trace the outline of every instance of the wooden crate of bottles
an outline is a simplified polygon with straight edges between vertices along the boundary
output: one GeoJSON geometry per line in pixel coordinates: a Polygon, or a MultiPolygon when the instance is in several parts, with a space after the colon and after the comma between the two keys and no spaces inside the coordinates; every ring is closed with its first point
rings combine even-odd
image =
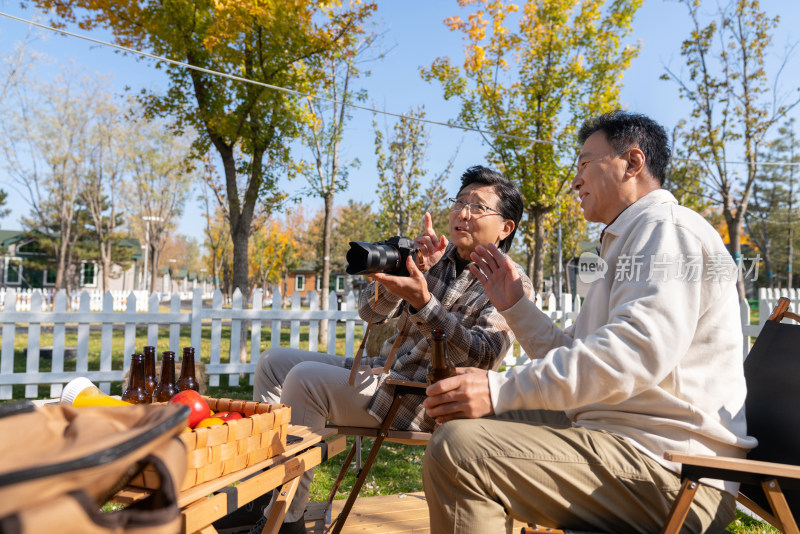
{"type": "MultiPolygon", "coordinates": [[[[185,490],[216,478],[245,468],[285,452],[288,427],[290,420],[290,407],[280,404],[273,405],[249,401],[203,397],[214,412],[229,411],[237,411],[244,415],[243,419],[230,420],[221,425],[200,428],[184,431],[179,436],[186,446],[188,463],[186,475],[180,489],[185,490]]],[[[155,470],[148,468],[131,482],[131,485],[148,488],[160,488],[160,480],[155,470]]]]}

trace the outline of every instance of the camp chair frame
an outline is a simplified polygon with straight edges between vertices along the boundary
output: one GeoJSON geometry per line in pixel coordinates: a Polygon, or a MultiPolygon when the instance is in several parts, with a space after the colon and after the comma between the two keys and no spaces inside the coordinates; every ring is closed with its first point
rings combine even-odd
{"type": "MultiPolygon", "coordinates": [[[[679,532],[687,516],[701,478],[729,480],[761,487],[770,506],[770,512],[740,492],[736,500],[750,509],[780,531],[789,534],[800,534],[799,530],[785,496],[782,490],[800,490],[800,466],[787,464],[735,458],[683,454],[675,451],[666,451],[665,459],[682,464],[681,474],[682,484],[680,491],[672,507],[666,523],[660,533],[665,534],[675,534],[679,532]]],[[[787,310],[791,302],[783,296],[779,301],[768,320],[780,323],[784,317],[800,322],[800,316],[787,310]]]]}
{"type": "MultiPolygon", "coordinates": [[[[358,471],[357,478],[345,504],[339,515],[331,524],[327,532],[334,534],[339,534],[354,504],[384,441],[396,442],[417,445],[424,445],[429,441],[431,434],[426,432],[392,430],[391,427],[404,398],[409,395],[424,396],[427,384],[393,379],[387,379],[385,383],[394,387],[394,398],[389,410],[379,428],[349,427],[328,424],[328,427],[336,428],[339,434],[353,435],[359,437],[374,437],[374,442],[367,458],[358,471]]],[[[357,451],[360,453],[360,443],[354,443],[345,459],[327,500],[324,517],[328,517],[335,496],[357,451]]]]}

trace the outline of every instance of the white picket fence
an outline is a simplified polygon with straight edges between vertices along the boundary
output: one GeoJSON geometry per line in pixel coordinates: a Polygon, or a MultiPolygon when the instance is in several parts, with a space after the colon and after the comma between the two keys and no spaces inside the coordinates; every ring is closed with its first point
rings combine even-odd
{"type": "MultiPolygon", "coordinates": [[[[13,291],[16,296],[16,311],[30,311],[33,292],[38,291],[41,295],[41,311],[52,311],[54,298],[56,294],[56,290],[51,288],[39,289],[23,289],[17,290],[4,288],[0,288],[0,311],[4,310],[7,291],[13,291]]],[[[135,311],[140,312],[147,311],[147,306],[149,294],[144,290],[135,290],[130,292],[120,291],[109,291],[113,299],[113,311],[127,311],[127,301],[131,294],[136,297],[137,306],[135,311]]],[[[103,311],[103,302],[106,294],[99,290],[85,290],[80,292],[76,291],[72,293],[69,310],[78,310],[80,302],[80,297],[85,291],[89,296],[89,310],[95,312],[103,311]]],[[[181,292],[173,294],[158,293],[160,302],[170,301],[175,294],[182,300],[190,300],[193,296],[193,292],[181,292]]],[[[207,292],[203,294],[203,299],[210,299],[214,293],[207,292]]]]}
{"type": "Polygon", "coordinates": [[[85,291],[80,294],[76,311],[67,311],[67,299],[64,291],[55,294],[52,311],[42,311],[42,292],[34,291],[30,298],[29,311],[19,311],[16,291],[7,291],[4,296],[4,311],[0,312],[2,328],[2,344],[0,350],[0,399],[12,399],[12,385],[25,384],[25,398],[37,397],[39,384],[50,384],[50,397],[59,397],[64,383],[78,376],[85,376],[99,385],[107,393],[111,382],[122,380],[132,353],[142,349],[136,346],[136,326],[147,327],[147,345],[158,346],[158,338],[167,334],[169,350],[179,354],[180,327],[190,326],[190,342],[204,361],[210,361],[205,370],[211,386],[218,386],[220,374],[228,374],[231,387],[238,385],[240,372],[249,375],[251,385],[262,342],[262,326],[270,325],[270,346],[280,346],[281,322],[288,321],[290,327],[289,346],[299,348],[301,321],[309,323],[309,350],[315,351],[320,348],[335,354],[336,340],[336,323],[345,323],[345,355],[353,356],[356,325],[363,328],[352,292],[343,299],[340,309],[336,309],[337,297],[332,292],[329,301],[334,309],[321,311],[318,296],[311,292],[308,309],[301,309],[299,293],[294,295],[289,309],[282,309],[279,289],[275,286],[270,308],[262,309],[263,298],[261,289],[254,292],[250,309],[244,309],[242,295],[238,290],[234,293],[230,309],[222,307],[223,298],[219,289],[213,294],[211,307],[204,307],[200,287],[193,292],[191,312],[182,312],[179,294],[174,294],[169,302],[170,312],[159,312],[159,294],[152,294],[146,301],[146,312],[138,312],[142,300],[134,293],[128,294],[125,312],[114,312],[114,296],[109,292],[103,295],[101,312],[91,312],[91,295],[85,291]],[[43,324],[53,329],[52,367],[50,371],[40,371],[40,338],[43,324]],[[66,325],[77,325],[76,371],[64,371],[66,325]],[[14,344],[18,329],[27,329],[27,351],[25,372],[14,372],[14,344]],[[99,369],[89,370],[89,333],[92,326],[99,327],[101,334],[99,369]],[[122,368],[112,368],[112,335],[124,335],[122,368]],[[229,364],[221,361],[221,336],[223,322],[230,325],[229,364]],[[241,328],[249,329],[250,348],[246,362],[239,362],[241,328]],[[211,346],[210,354],[200,354],[202,329],[210,327],[211,346]],[[318,347],[319,324],[324,320],[329,320],[327,347],[318,347]],[[115,323],[124,327],[114,329],[115,323]]]}
{"type": "MultiPolygon", "coordinates": [[[[169,335],[169,349],[180,355],[179,336],[181,326],[190,326],[190,344],[199,350],[203,328],[210,328],[210,354],[200,354],[204,361],[210,361],[206,368],[210,386],[219,386],[219,375],[228,374],[230,386],[238,385],[240,374],[247,374],[251,385],[262,341],[262,327],[270,326],[270,346],[280,346],[281,321],[289,322],[289,347],[299,348],[301,321],[309,324],[308,350],[335,352],[336,330],[334,322],[345,324],[345,346],[343,356],[354,356],[356,326],[363,335],[363,322],[358,315],[354,294],[350,293],[342,301],[340,309],[336,309],[337,296],[332,292],[329,301],[335,309],[320,310],[318,294],[311,292],[308,309],[301,309],[299,294],[294,295],[288,308],[282,308],[280,290],[275,286],[270,304],[265,309],[262,290],[254,291],[250,309],[245,309],[240,292],[234,293],[230,308],[223,308],[223,296],[218,290],[211,296],[211,307],[203,307],[204,296],[199,287],[193,291],[191,312],[181,312],[181,295],[173,294],[169,300],[170,312],[159,312],[162,295],[132,292],[124,296],[124,308],[120,309],[120,297],[108,291],[98,302],[96,294],[84,290],[77,296],[72,311],[68,311],[66,294],[62,291],[54,295],[43,295],[40,291],[26,292],[24,299],[13,290],[0,292],[2,335],[0,350],[0,399],[11,399],[13,384],[24,384],[26,397],[37,397],[38,385],[50,384],[51,397],[60,395],[63,384],[78,376],[85,376],[99,384],[104,391],[109,391],[110,382],[121,381],[131,354],[142,347],[136,347],[136,327],[147,327],[147,344],[156,346],[160,336],[169,335]],[[52,366],[50,371],[40,371],[40,341],[42,325],[53,330],[52,366]],[[64,371],[66,325],[77,327],[76,371],[64,371]],[[14,372],[14,344],[17,331],[27,328],[27,353],[24,372],[14,372]],[[89,370],[89,333],[92,325],[101,332],[99,369],[89,370]],[[123,363],[121,368],[112,367],[112,336],[123,336],[123,363]],[[222,323],[230,324],[229,363],[222,363],[222,323]],[[250,329],[246,337],[250,344],[247,361],[239,362],[241,329],[250,329]],[[326,347],[318,346],[319,325],[322,320],[330,320],[326,347]],[[114,330],[115,323],[124,327],[114,330]]],[[[760,325],[750,325],[750,308],[744,300],[740,307],[743,334],[743,358],[748,353],[751,343],[781,295],[792,299],[792,310],[797,312],[798,290],[771,291],[762,289],[759,294],[760,325]]],[[[564,294],[559,310],[554,295],[548,296],[544,307],[540,298],[536,305],[563,328],[572,324],[581,308],[580,297],[564,294]]],[[[521,364],[529,360],[525,352],[515,356],[512,348],[502,361],[506,367],[521,364]]]]}

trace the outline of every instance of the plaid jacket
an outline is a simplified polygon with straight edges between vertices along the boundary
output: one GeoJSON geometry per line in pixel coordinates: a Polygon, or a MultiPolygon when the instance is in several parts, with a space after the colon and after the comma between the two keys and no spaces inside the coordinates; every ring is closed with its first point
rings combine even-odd
{"type": "MultiPolygon", "coordinates": [[[[378,301],[373,313],[374,295],[374,283],[370,283],[360,296],[359,313],[362,319],[379,323],[396,316],[400,317],[395,334],[383,344],[380,357],[372,359],[369,365],[376,367],[384,365],[395,339],[405,327],[406,335],[398,349],[391,373],[380,376],[381,383],[370,403],[369,412],[382,421],[388,412],[393,398],[393,388],[385,384],[386,378],[425,382],[430,358],[429,340],[434,329],[441,328],[446,332],[448,357],[454,366],[475,367],[489,369],[497,367],[513,342],[514,336],[505,320],[488,299],[482,286],[467,267],[456,279],[455,245],[450,244],[441,260],[425,273],[431,298],[425,307],[413,313],[406,302],[384,290],[380,291],[378,301]]],[[[430,431],[434,428],[434,421],[425,414],[420,399],[412,396],[406,398],[397,415],[393,426],[398,429],[430,431]]],[[[532,283],[517,264],[527,296],[532,294],[532,283]]],[[[352,367],[352,358],[347,358],[346,367],[352,367]]]]}

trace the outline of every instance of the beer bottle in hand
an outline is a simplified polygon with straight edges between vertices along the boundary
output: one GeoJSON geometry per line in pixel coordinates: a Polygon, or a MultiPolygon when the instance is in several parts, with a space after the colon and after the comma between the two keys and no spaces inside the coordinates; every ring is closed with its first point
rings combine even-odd
{"type": "Polygon", "coordinates": [[[155,376],[155,360],[156,348],[152,346],[145,346],[143,350],[144,358],[144,371],[145,375],[144,380],[144,386],[147,393],[152,397],[154,390],[157,384],[155,376]]]}
{"type": "Polygon", "coordinates": [[[429,385],[446,378],[456,375],[455,367],[448,361],[446,346],[446,336],[443,329],[434,329],[432,333],[432,358],[427,377],[429,385]]]}
{"type": "Polygon", "coordinates": [[[144,380],[145,376],[144,369],[144,356],[141,354],[133,354],[131,357],[131,365],[129,373],[129,380],[127,390],[121,395],[122,400],[134,404],[147,404],[151,403],[151,396],[148,395],[144,387],[144,380]]]}
{"type": "Polygon", "coordinates": [[[162,354],[162,367],[160,380],[153,393],[153,400],[156,402],[168,402],[178,391],[175,381],[175,373],[174,352],[165,350],[162,354]]]}
{"type": "Polygon", "coordinates": [[[199,384],[195,376],[195,351],[193,347],[185,347],[183,350],[181,370],[181,373],[176,385],[179,391],[191,389],[199,392],[199,384]]]}

